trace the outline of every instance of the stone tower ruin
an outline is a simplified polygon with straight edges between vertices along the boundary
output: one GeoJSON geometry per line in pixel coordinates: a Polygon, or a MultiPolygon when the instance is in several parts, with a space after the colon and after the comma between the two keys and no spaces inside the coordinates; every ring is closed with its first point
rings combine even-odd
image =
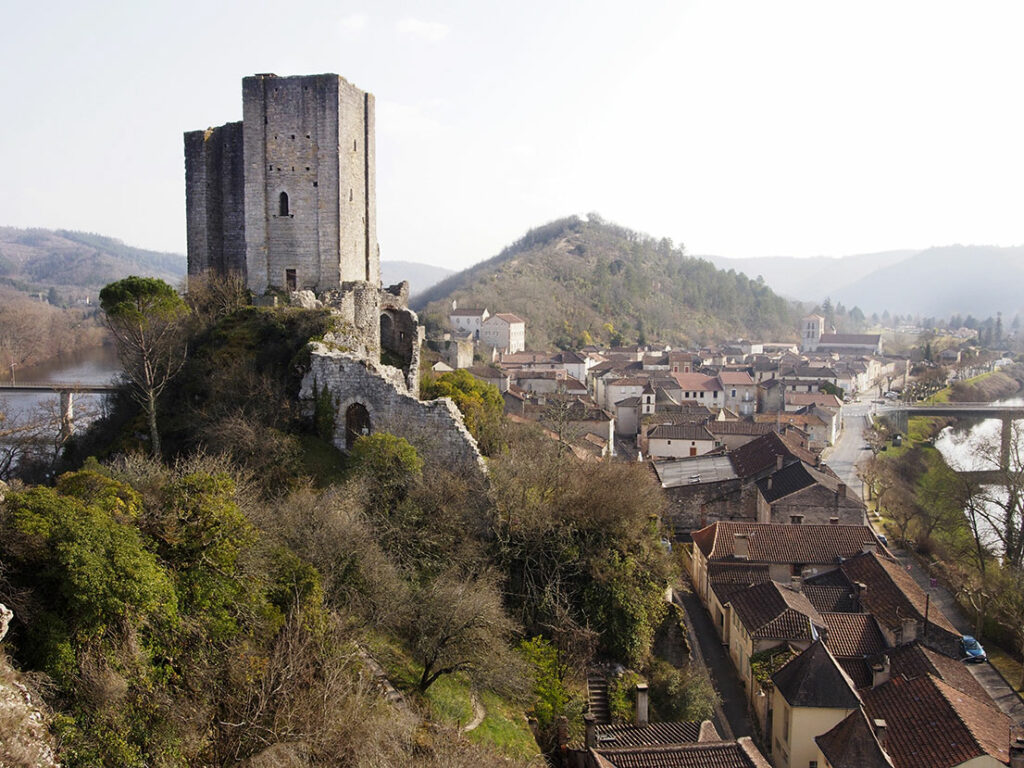
{"type": "Polygon", "coordinates": [[[185,133],[188,277],[242,275],[250,292],[262,303],[268,291],[283,291],[293,302],[330,308],[337,319],[336,330],[311,346],[310,362],[298,395],[308,416],[325,407],[333,410],[333,443],[342,450],[350,449],[359,436],[382,430],[407,438],[422,451],[452,466],[482,470],[481,456],[455,405],[447,397],[423,403],[418,399],[421,328],[415,313],[408,309],[408,282],[382,289],[376,233],[374,97],[333,74],[289,77],[263,74],[243,78],[243,121],[185,133]]]}
{"type": "Polygon", "coordinates": [[[243,122],[185,133],[186,195],[188,264],[190,276],[211,272],[244,274],[250,291],[260,296],[269,289],[327,291],[344,289],[345,284],[358,281],[379,285],[379,254],[376,236],[374,129],[374,97],[333,74],[291,77],[262,74],[243,78],[243,122]]]}

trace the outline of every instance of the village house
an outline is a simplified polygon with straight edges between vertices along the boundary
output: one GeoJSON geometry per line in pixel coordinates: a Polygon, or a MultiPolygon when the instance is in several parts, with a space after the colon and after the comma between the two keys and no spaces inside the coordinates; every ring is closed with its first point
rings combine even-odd
{"type": "Polygon", "coordinates": [[[673,424],[671,425],[656,425],[647,432],[645,453],[653,459],[676,458],[687,456],[699,456],[714,450],[719,444],[715,437],[703,424],[673,424]]]}
{"type": "Polygon", "coordinates": [[[865,525],[867,521],[865,505],[847,486],[832,473],[822,471],[803,462],[795,462],[757,482],[757,522],[762,523],[819,524],[865,525]]]}
{"type": "Polygon", "coordinates": [[[849,558],[878,546],[877,538],[870,527],[862,525],[786,525],[720,521],[692,533],[691,578],[696,593],[707,609],[726,642],[727,611],[724,603],[720,603],[711,589],[713,574],[721,577],[722,571],[712,571],[712,564],[734,563],[749,566],[765,566],[769,579],[784,585],[792,585],[794,577],[806,578],[837,569],[841,558],[849,558]]]}
{"type": "Polygon", "coordinates": [[[498,313],[488,318],[484,319],[480,326],[479,333],[479,340],[500,352],[516,353],[525,349],[525,321],[512,313],[498,313]]]}
{"type": "Polygon", "coordinates": [[[751,665],[751,656],[783,645],[799,649],[807,648],[825,628],[821,615],[800,591],[773,581],[767,581],[733,594],[727,606],[727,616],[730,624],[728,644],[731,658],[751,704],[759,687],[751,665]]]}
{"type": "Polygon", "coordinates": [[[818,456],[788,434],[784,435],[771,431],[730,451],[724,456],[701,456],[653,462],[652,466],[668,500],[667,520],[679,533],[701,528],[716,520],[757,521],[757,481],[793,463],[802,461],[816,467],[820,464],[818,456]]]}
{"type": "Polygon", "coordinates": [[[861,708],[861,700],[852,681],[843,670],[824,642],[819,637],[807,649],[792,659],[773,675],[771,753],[773,764],[778,768],[802,768],[814,764],[818,751],[815,736],[825,733],[861,708]]]}
{"type": "Polygon", "coordinates": [[[488,309],[464,308],[458,308],[454,301],[448,316],[450,326],[457,335],[468,336],[475,340],[479,340],[481,336],[482,325],[490,316],[488,309]]]}

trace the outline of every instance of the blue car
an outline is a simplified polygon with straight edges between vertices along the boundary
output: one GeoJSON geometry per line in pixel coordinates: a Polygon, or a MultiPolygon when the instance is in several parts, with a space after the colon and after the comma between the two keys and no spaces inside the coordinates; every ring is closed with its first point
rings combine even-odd
{"type": "Polygon", "coordinates": [[[987,662],[987,656],[983,647],[973,636],[963,636],[960,641],[961,654],[964,661],[975,663],[987,662]]]}

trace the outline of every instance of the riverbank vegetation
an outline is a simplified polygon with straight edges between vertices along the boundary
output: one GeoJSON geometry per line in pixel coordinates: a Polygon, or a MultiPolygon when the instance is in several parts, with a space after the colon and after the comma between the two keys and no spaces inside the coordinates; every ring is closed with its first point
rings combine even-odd
{"type": "MultiPolygon", "coordinates": [[[[599,656],[649,670],[653,683],[703,707],[711,695],[703,678],[653,663],[656,632],[665,620],[664,588],[675,574],[661,539],[662,495],[643,466],[579,461],[537,430],[486,419],[493,436],[488,478],[454,474],[400,438],[384,433],[363,436],[345,458],[318,434],[316,420],[296,408],[298,385],[308,358],[306,343],[331,329],[331,315],[319,310],[243,308],[192,314],[181,325],[190,354],[178,377],[156,399],[162,451],[153,458],[145,413],[131,397],[115,398],[107,417],[72,442],[55,482],[15,483],[0,507],[0,600],[16,612],[5,648],[51,708],[63,764],[70,766],[294,765],[298,766],[410,764],[443,767],[538,764],[541,748],[554,749],[561,716],[578,729],[587,665],[599,656]]],[[[494,392],[476,392],[483,404],[494,403],[494,392]]]]}
{"type": "Polygon", "coordinates": [[[12,369],[16,380],[18,370],[75,352],[83,348],[99,346],[109,338],[101,324],[95,308],[88,307],[61,308],[0,286],[0,380],[11,381],[12,369]]]}
{"type": "MultiPolygon", "coordinates": [[[[1000,434],[971,448],[987,478],[964,475],[950,467],[934,444],[937,435],[952,420],[940,417],[911,417],[900,447],[893,446],[897,425],[886,421],[876,424],[872,445],[883,446],[862,468],[861,477],[892,539],[914,550],[935,577],[941,579],[976,622],[975,631],[1020,659],[1024,654],[1024,428],[1021,421],[1013,422],[1004,438],[1000,434]]],[[[941,401],[986,402],[1018,393],[1024,381],[1024,372],[1016,369],[984,375],[965,382],[957,382],[937,399],[941,401]]],[[[1013,668],[1019,688],[1024,688],[1024,668],[1013,668]]]]}

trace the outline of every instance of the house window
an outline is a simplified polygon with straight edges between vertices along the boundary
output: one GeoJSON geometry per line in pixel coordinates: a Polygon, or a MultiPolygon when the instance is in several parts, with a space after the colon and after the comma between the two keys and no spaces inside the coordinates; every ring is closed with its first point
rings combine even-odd
{"type": "Polygon", "coordinates": [[[735,398],[737,394],[737,393],[736,389],[732,389],[731,392],[731,397],[735,398]]]}
{"type": "Polygon", "coordinates": [[[283,217],[289,216],[289,202],[288,193],[281,191],[279,198],[279,215],[283,217]]]}

